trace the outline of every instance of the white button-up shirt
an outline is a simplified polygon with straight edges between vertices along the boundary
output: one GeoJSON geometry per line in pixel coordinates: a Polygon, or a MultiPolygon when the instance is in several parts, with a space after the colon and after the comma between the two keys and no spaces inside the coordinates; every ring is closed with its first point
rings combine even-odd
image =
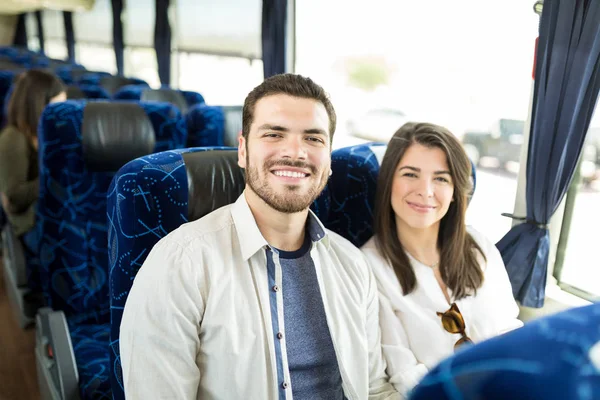
{"type": "MultiPolygon", "coordinates": [[[[430,369],[437,365],[440,361],[454,353],[454,346],[462,335],[449,333],[442,327],[441,318],[435,312],[446,312],[450,307],[437,281],[432,268],[423,264],[407,253],[417,279],[417,284],[413,292],[404,296],[399,282],[390,264],[380,256],[373,238],[361,248],[365,255],[376,277],[380,293],[380,321],[382,332],[382,346],[390,381],[402,395],[406,395],[430,369]]],[[[522,326],[522,322],[517,319],[519,309],[513,297],[510,282],[501,256],[495,245],[474,229],[467,229],[487,257],[487,264],[479,257],[484,274],[483,285],[477,290],[477,294],[455,301],[452,291],[448,288],[451,301],[456,303],[465,321],[467,336],[476,342],[498,335],[522,326]]]]}
{"type": "MultiPolygon", "coordinates": [[[[283,333],[284,327],[281,266],[278,257],[274,254],[276,288],[269,285],[266,252],[268,244],[262,235],[243,194],[236,203],[222,208],[196,221],[185,224],[162,239],[154,246],[136,277],[125,306],[120,333],[120,351],[125,392],[128,399],[253,399],[260,400],[293,398],[286,353],[286,337],[275,338],[273,317],[283,333]],[[283,366],[283,379],[278,379],[277,366],[283,366]],[[276,309],[271,309],[270,298],[276,295],[276,309]],[[279,342],[280,350],[276,350],[275,340],[279,342]]],[[[377,399],[400,398],[388,380],[382,355],[378,317],[379,308],[376,282],[360,251],[339,235],[325,230],[314,214],[310,213],[323,237],[314,238],[310,253],[315,267],[328,324],[343,382],[343,392],[348,399],[377,399]]]]}

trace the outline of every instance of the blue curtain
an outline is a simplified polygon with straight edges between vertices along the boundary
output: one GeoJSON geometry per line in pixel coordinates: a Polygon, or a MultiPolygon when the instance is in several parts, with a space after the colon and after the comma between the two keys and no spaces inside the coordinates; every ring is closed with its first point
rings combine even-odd
{"type": "Polygon", "coordinates": [[[45,54],[45,42],[44,31],[43,26],[42,11],[36,11],[35,14],[37,23],[38,35],[40,50],[39,52],[42,54],[45,54]]]}
{"type": "Polygon", "coordinates": [[[156,12],[154,36],[154,45],[157,59],[158,71],[159,77],[162,85],[170,85],[171,61],[171,30],[168,15],[168,11],[170,0],[156,0],[156,12]]]}
{"type": "Polygon", "coordinates": [[[122,16],[123,6],[123,0],[111,0],[112,7],[113,27],[113,45],[115,53],[117,70],[118,75],[124,75],[124,48],[122,16]]]}
{"type": "Polygon", "coordinates": [[[16,28],[15,35],[13,41],[13,45],[17,47],[27,48],[28,45],[27,40],[27,32],[25,19],[27,14],[23,13],[19,14],[16,28]]]}
{"type": "Polygon", "coordinates": [[[73,12],[63,11],[63,18],[64,22],[65,34],[66,41],[68,53],[68,61],[74,63],[76,58],[75,55],[75,37],[73,24],[72,13],[73,12]]]}
{"type": "Polygon", "coordinates": [[[265,79],[271,76],[285,72],[286,44],[285,45],[287,18],[287,0],[263,0],[262,5],[262,54],[264,77],[265,79]]]}
{"type": "Polygon", "coordinates": [[[535,74],[534,92],[526,176],[526,197],[527,209],[525,218],[512,217],[525,221],[514,227],[497,244],[507,268],[515,298],[524,306],[543,307],[547,273],[549,242],[547,224],[566,193],[574,173],[599,93],[600,85],[600,0],[545,0],[541,17],[535,74]]]}

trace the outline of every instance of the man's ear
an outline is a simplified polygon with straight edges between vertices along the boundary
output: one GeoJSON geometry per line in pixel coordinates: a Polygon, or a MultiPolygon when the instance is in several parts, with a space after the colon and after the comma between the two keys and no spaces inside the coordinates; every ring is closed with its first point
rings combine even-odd
{"type": "Polygon", "coordinates": [[[238,165],[242,168],[246,169],[246,139],[242,136],[240,131],[240,135],[238,137],[238,165]]]}

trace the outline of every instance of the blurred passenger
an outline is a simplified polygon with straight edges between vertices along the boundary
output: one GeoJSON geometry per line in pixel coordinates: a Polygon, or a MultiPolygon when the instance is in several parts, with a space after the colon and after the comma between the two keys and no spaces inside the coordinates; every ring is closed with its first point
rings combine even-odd
{"type": "Polygon", "coordinates": [[[53,74],[40,70],[29,70],[20,75],[16,80],[8,105],[7,124],[0,134],[0,195],[3,208],[15,234],[21,241],[24,247],[28,270],[28,281],[31,289],[40,290],[40,284],[36,269],[39,264],[37,253],[38,239],[34,229],[36,204],[39,196],[38,143],[37,133],[38,123],[42,113],[47,104],[66,100],[65,88],[61,80],[53,74]]]}

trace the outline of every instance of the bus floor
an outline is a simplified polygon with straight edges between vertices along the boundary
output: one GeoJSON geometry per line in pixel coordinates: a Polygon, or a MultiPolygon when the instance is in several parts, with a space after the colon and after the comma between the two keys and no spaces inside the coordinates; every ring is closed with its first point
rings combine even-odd
{"type": "Polygon", "coordinates": [[[19,327],[11,309],[5,286],[2,262],[0,260],[0,400],[40,400],[40,394],[36,370],[34,349],[35,343],[35,327],[31,326],[24,330],[19,327]]]}

